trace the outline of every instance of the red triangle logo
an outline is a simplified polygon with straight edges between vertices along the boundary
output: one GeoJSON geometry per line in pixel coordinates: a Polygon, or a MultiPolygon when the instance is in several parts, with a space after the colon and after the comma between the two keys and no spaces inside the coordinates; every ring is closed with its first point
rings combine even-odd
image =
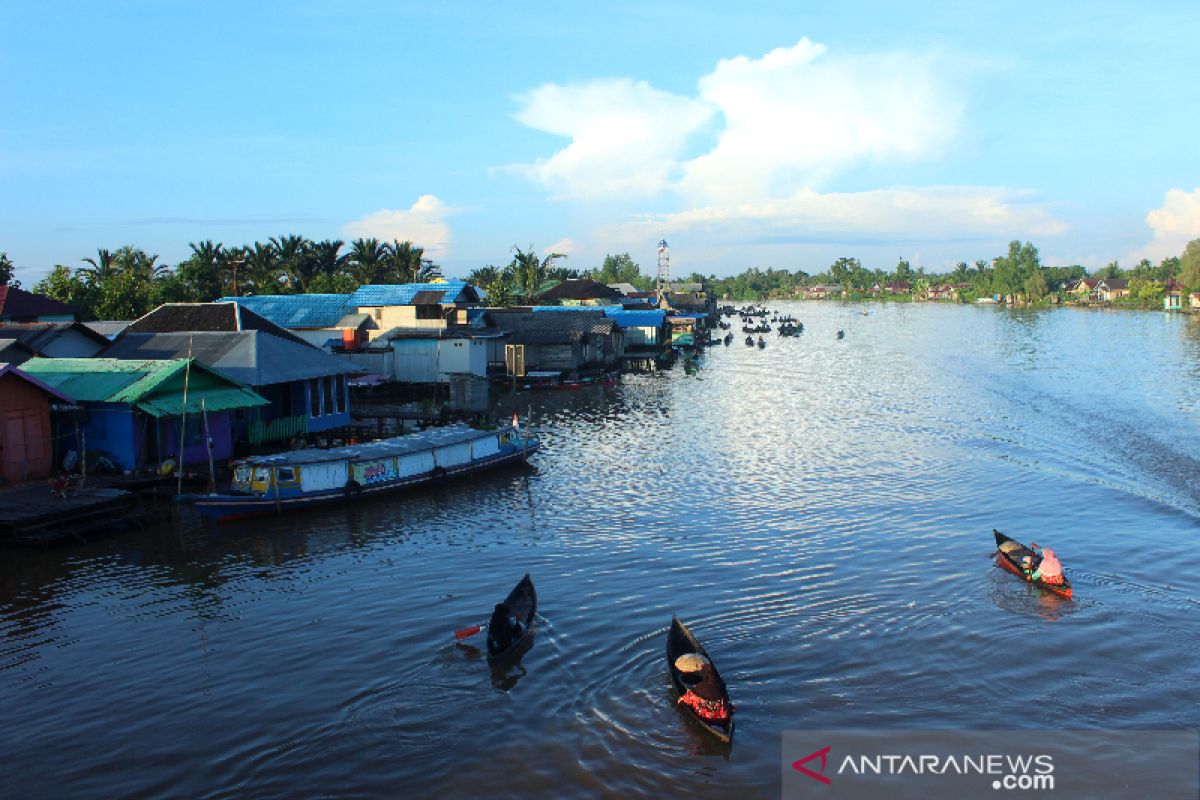
{"type": "Polygon", "coordinates": [[[802,773],[827,785],[831,784],[831,779],[827,777],[823,774],[827,765],[827,760],[831,747],[827,746],[792,763],[792,768],[802,773]],[[815,772],[802,765],[817,758],[820,758],[820,770],[815,772]]]}

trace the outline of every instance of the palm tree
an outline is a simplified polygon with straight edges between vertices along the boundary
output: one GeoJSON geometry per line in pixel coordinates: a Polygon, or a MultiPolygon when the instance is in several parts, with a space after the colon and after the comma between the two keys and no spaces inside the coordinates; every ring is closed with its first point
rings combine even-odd
{"type": "Polygon", "coordinates": [[[101,282],[114,276],[117,272],[114,253],[105,249],[98,249],[97,258],[86,257],[80,260],[90,265],[90,267],[81,267],[80,271],[84,273],[88,282],[101,282]]]}
{"type": "Polygon", "coordinates": [[[246,282],[253,287],[254,291],[259,294],[278,294],[280,273],[278,255],[273,245],[269,242],[265,244],[256,241],[252,248],[247,249],[244,256],[245,262],[243,266],[246,282]]]}
{"type": "Polygon", "coordinates": [[[386,263],[390,248],[375,238],[360,238],[351,242],[351,250],[347,258],[353,275],[360,284],[368,284],[378,282],[385,277],[386,263]]]}
{"type": "Polygon", "coordinates": [[[297,291],[301,293],[305,292],[308,285],[317,274],[316,264],[311,251],[311,243],[305,237],[296,235],[287,235],[270,239],[270,243],[276,252],[279,268],[286,277],[290,285],[297,291]]]}
{"type": "Polygon", "coordinates": [[[542,284],[546,279],[549,271],[554,261],[561,258],[566,258],[566,254],[558,253],[548,254],[544,259],[539,259],[532,244],[526,252],[513,245],[514,257],[510,265],[517,277],[518,284],[527,299],[532,299],[538,292],[542,284]]]}
{"type": "Polygon", "coordinates": [[[214,243],[211,239],[196,243],[189,243],[192,253],[191,257],[177,266],[177,274],[191,299],[203,302],[211,301],[222,295],[222,283],[220,273],[220,266],[224,255],[221,243],[214,243]]]}
{"type": "Polygon", "coordinates": [[[410,241],[400,241],[396,240],[390,246],[390,251],[388,259],[388,276],[390,280],[399,283],[418,282],[418,277],[421,272],[421,265],[423,257],[423,248],[415,245],[410,241]]]}
{"type": "Polygon", "coordinates": [[[347,256],[338,254],[345,242],[339,240],[325,240],[311,245],[316,271],[331,279],[341,271],[347,262],[347,256]]]}
{"type": "Polygon", "coordinates": [[[169,271],[168,267],[164,265],[157,265],[158,255],[149,255],[142,250],[128,245],[121,248],[113,254],[113,262],[118,272],[123,273],[127,272],[146,282],[151,282],[157,278],[161,277],[169,271]]]}

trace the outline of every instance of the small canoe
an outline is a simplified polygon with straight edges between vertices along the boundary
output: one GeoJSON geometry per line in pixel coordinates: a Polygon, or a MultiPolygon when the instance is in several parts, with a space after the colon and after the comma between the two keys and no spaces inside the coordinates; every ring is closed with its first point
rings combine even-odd
{"type": "Polygon", "coordinates": [[[502,617],[499,609],[494,610],[488,629],[487,648],[489,661],[495,662],[503,660],[515,652],[529,637],[537,610],[537,595],[528,572],[508,595],[503,603],[519,622],[518,630],[513,630],[502,617]]]}
{"type": "MultiPolygon", "coordinates": [[[[705,657],[713,666],[713,670],[719,674],[712,659],[684,624],[673,615],[666,646],[668,667],[672,683],[680,697],[687,692],[689,687],[684,678],[684,674],[675,667],[675,660],[687,653],[697,653],[705,657]]],[[[699,716],[691,706],[684,703],[678,705],[693,719],[721,742],[731,743],[734,732],[734,722],[732,715],[727,721],[718,723],[705,720],[699,716]]],[[[723,700],[732,707],[727,691],[723,700]]]]}
{"type": "MultiPolygon", "coordinates": [[[[1034,550],[994,529],[994,533],[997,549],[996,561],[997,565],[1028,581],[1031,577],[1026,575],[1021,566],[1022,559],[1027,556],[1032,557],[1035,570],[1041,558],[1034,550]]],[[[1068,599],[1072,597],[1073,591],[1069,581],[1064,573],[1062,584],[1050,584],[1041,580],[1033,581],[1035,585],[1068,599]]]]}

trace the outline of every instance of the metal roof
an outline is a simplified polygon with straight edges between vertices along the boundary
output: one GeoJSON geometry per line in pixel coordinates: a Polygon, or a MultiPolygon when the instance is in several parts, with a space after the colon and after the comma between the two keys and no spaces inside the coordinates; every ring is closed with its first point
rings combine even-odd
{"type": "Polygon", "coordinates": [[[264,295],[220,298],[217,302],[233,302],[284,328],[295,329],[328,328],[336,327],[343,317],[354,310],[348,294],[301,294],[297,295],[264,295]]]}
{"type": "Polygon", "coordinates": [[[427,429],[427,430],[399,437],[328,449],[310,448],[271,455],[251,457],[237,463],[241,464],[282,466],[292,464],[299,465],[341,460],[365,460],[403,455],[496,436],[498,431],[478,430],[462,424],[427,429]]]}
{"type": "Polygon", "coordinates": [[[551,288],[539,293],[537,297],[543,300],[556,300],[572,299],[576,300],[599,299],[618,299],[622,297],[621,292],[607,285],[588,278],[579,278],[560,281],[551,288]]]}
{"type": "Polygon", "coordinates": [[[459,302],[479,302],[482,296],[482,292],[464,281],[448,281],[441,283],[379,284],[361,285],[349,298],[350,305],[354,307],[364,307],[414,304],[417,294],[421,295],[420,304],[434,304],[449,305],[459,302]]]}
{"type": "Polygon", "coordinates": [[[76,314],[76,309],[59,301],[44,295],[29,292],[12,285],[0,285],[0,319],[24,319],[45,316],[68,316],[74,318],[76,314]]]}
{"type": "Polygon", "coordinates": [[[256,330],[245,331],[181,333],[125,334],[104,352],[105,357],[116,359],[154,359],[191,357],[229,377],[250,386],[261,386],[354,372],[354,367],[346,361],[308,344],[301,344],[256,330]]]}
{"type": "MultiPolygon", "coordinates": [[[[182,388],[165,388],[166,384],[189,368],[189,359],[127,360],[107,358],[35,358],[24,364],[22,370],[36,377],[49,386],[78,401],[112,403],[133,405],[156,417],[182,413],[182,388]]],[[[189,387],[187,407],[188,413],[201,411],[202,400],[205,408],[214,411],[265,405],[270,402],[251,390],[193,360],[190,371],[197,385],[189,387]]]]}
{"type": "Polygon", "coordinates": [[[57,390],[36,377],[23,371],[16,366],[9,363],[0,363],[0,376],[10,374],[27,382],[50,395],[67,403],[73,403],[74,399],[57,390]]]}

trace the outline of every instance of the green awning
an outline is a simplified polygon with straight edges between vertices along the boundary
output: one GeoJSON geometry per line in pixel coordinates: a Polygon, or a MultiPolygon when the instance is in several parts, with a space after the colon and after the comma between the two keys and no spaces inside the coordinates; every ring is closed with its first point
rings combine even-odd
{"type": "MultiPolygon", "coordinates": [[[[187,391],[186,413],[200,413],[203,399],[203,408],[211,412],[226,411],[268,405],[270,402],[249,388],[198,388],[187,391]]],[[[155,393],[135,403],[137,408],[155,417],[180,416],[183,412],[183,391],[155,393]]]]}

